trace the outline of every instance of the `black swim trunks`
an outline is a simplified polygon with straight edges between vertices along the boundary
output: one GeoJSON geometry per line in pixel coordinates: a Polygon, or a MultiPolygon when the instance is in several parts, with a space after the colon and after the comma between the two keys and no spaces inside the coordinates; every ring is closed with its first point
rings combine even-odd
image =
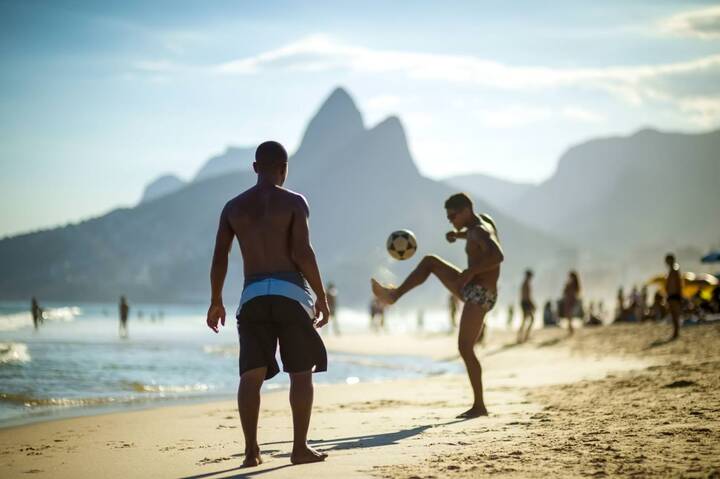
{"type": "Polygon", "coordinates": [[[522,302],[521,300],[521,307],[524,313],[530,313],[534,312],[535,308],[535,306],[531,301],[527,300],[523,300],[522,302]]]}
{"type": "MultiPolygon", "coordinates": [[[[314,320],[308,312],[307,308],[296,300],[279,294],[267,294],[255,296],[241,305],[236,315],[240,346],[239,366],[241,375],[248,370],[267,366],[266,380],[274,377],[279,371],[276,355],[278,343],[284,372],[291,373],[308,371],[322,372],[327,370],[327,353],[323,342],[313,324],[314,320]]],[[[257,278],[247,278],[245,287],[256,282],[257,278]]],[[[268,292],[284,290],[274,286],[268,292]]],[[[288,281],[284,278],[276,281],[288,281]]]]}
{"type": "Polygon", "coordinates": [[[682,302],[683,300],[683,298],[681,294],[675,293],[676,294],[672,294],[668,295],[667,300],[669,302],[682,302]]]}

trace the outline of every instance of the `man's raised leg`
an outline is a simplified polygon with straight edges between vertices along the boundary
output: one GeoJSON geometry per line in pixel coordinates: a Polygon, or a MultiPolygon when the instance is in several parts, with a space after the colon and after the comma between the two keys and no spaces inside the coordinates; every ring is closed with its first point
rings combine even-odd
{"type": "Polygon", "coordinates": [[[262,463],[259,447],[257,440],[257,431],[260,403],[260,390],[266,375],[267,367],[262,367],[249,370],[245,372],[241,375],[240,384],[238,390],[238,407],[243,431],[245,439],[245,458],[241,467],[251,467],[256,466],[262,463]]]}
{"type": "Polygon", "coordinates": [[[488,415],[483,396],[482,383],[482,371],[480,363],[474,351],[474,347],[483,327],[485,315],[487,311],[484,307],[469,303],[465,303],[461,316],[458,340],[458,346],[460,354],[465,364],[473,392],[474,400],[471,408],[458,416],[460,418],[471,418],[488,415]]]}
{"type": "Polygon", "coordinates": [[[297,373],[291,373],[290,378],[291,382],[289,396],[293,419],[294,434],[293,449],[291,455],[291,463],[298,464],[323,461],[328,455],[314,450],[307,445],[307,435],[310,420],[314,394],[311,371],[297,373]]]}
{"type": "Polygon", "coordinates": [[[460,297],[460,292],[458,288],[458,279],[461,272],[458,268],[436,256],[425,256],[399,287],[395,288],[383,286],[375,280],[371,279],[372,291],[378,299],[387,304],[392,304],[409,291],[425,282],[430,274],[434,274],[451,293],[460,297]]]}

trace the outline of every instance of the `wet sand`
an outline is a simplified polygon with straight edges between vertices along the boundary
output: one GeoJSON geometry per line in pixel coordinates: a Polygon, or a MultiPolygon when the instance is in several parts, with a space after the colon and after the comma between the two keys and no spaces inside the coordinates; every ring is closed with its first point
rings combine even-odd
{"type": "MultiPolygon", "coordinates": [[[[234,401],[172,407],[63,420],[0,430],[0,477],[170,477],[174,478],[295,477],[300,474],[315,478],[391,477],[408,478],[476,477],[489,474],[505,477],[605,477],[720,477],[720,324],[685,328],[680,340],[669,344],[660,341],[670,333],[667,325],[628,325],[581,330],[570,340],[559,330],[540,331],[529,343],[518,347],[506,342],[512,335],[495,334],[486,348],[478,348],[484,366],[489,417],[462,421],[453,418],[470,403],[470,391],[465,376],[437,376],[421,380],[318,387],[310,436],[315,447],[331,455],[325,463],[297,466],[289,466],[292,426],[285,391],[264,395],[259,435],[266,462],[256,469],[240,469],[243,441],[234,401]]],[[[367,336],[329,339],[330,349],[343,350],[454,357],[454,338],[445,336],[417,337],[367,336]]]]}

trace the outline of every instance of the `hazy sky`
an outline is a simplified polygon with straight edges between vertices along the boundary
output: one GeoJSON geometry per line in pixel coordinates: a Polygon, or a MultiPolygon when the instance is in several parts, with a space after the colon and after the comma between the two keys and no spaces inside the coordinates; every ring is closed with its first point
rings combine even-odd
{"type": "Polygon", "coordinates": [[[251,145],[268,138],[278,139],[294,151],[309,117],[335,86],[347,87],[371,126],[390,114],[398,114],[407,129],[411,150],[424,175],[437,178],[465,172],[481,172],[516,180],[539,182],[552,174],[558,158],[568,146],[595,136],[629,133],[647,125],[669,130],[703,131],[720,125],[720,7],[717,2],[681,1],[559,1],[549,2],[309,1],[279,2],[129,1],[115,2],[0,0],[0,236],[74,221],[137,202],[145,184],[163,172],[190,178],[207,158],[230,145],[251,145]]]}

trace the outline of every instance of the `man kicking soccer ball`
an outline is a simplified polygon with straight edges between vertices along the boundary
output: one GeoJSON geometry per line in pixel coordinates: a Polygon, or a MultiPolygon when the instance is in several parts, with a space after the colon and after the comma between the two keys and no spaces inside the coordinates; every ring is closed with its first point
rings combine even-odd
{"type": "Polygon", "coordinates": [[[436,256],[425,256],[399,287],[385,286],[371,278],[372,291],[379,301],[389,305],[394,303],[407,292],[425,282],[431,273],[435,275],[451,293],[464,301],[459,330],[458,345],[460,354],[466,366],[474,396],[474,402],[471,408],[457,417],[462,418],[473,418],[488,414],[483,398],[481,365],[474,351],[474,345],[482,330],[485,316],[495,305],[497,298],[497,283],[500,272],[500,264],[504,259],[494,222],[488,215],[474,213],[472,200],[464,193],[459,193],[450,197],[445,203],[448,219],[456,230],[446,233],[446,238],[451,244],[458,239],[466,239],[466,253],[468,257],[468,268],[462,271],[451,264],[436,256]]]}

